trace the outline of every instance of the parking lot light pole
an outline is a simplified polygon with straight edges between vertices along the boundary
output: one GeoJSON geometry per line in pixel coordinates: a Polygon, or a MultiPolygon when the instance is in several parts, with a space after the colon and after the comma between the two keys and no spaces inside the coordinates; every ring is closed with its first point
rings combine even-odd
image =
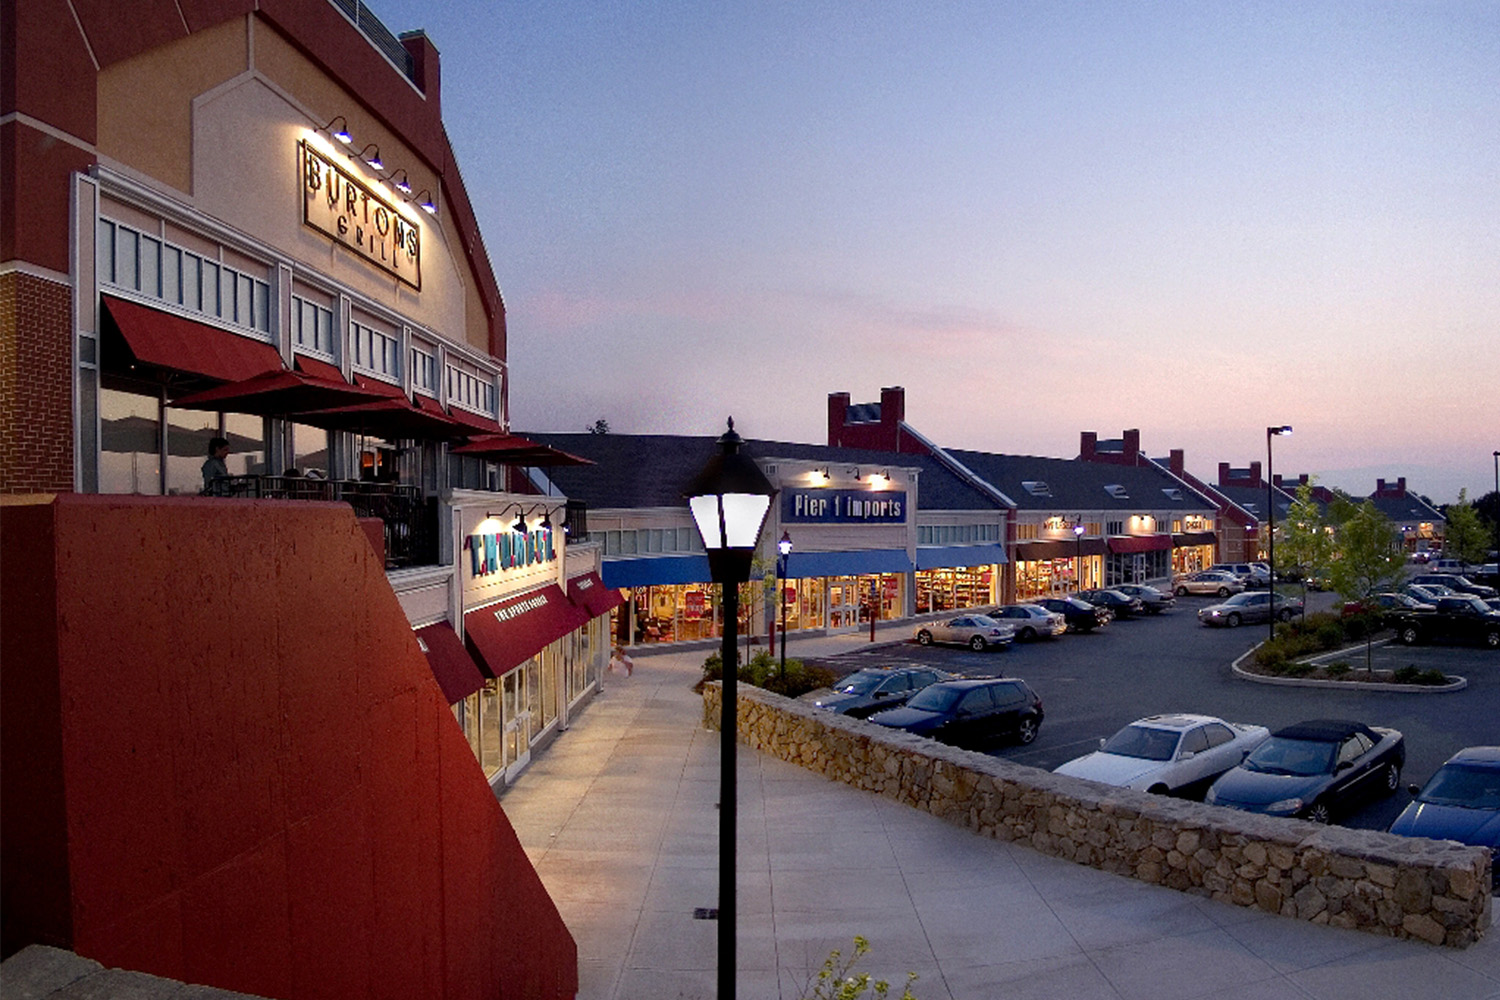
{"type": "Polygon", "coordinates": [[[779,556],[777,566],[777,576],[781,609],[780,664],[779,676],[785,678],[786,668],[786,639],[787,615],[786,586],[789,557],[794,546],[788,532],[784,531],[778,543],[779,556]]]}
{"type": "Polygon", "coordinates": [[[1272,448],[1272,441],[1275,436],[1291,435],[1293,428],[1289,425],[1267,427],[1267,493],[1268,541],[1269,595],[1268,639],[1274,639],[1276,616],[1274,601],[1277,592],[1275,587],[1276,579],[1274,544],[1275,537],[1274,532],[1274,482],[1272,448]]]}
{"type": "Polygon", "coordinates": [[[1495,495],[1497,500],[1495,524],[1495,543],[1498,557],[1500,554],[1500,450],[1495,450],[1493,454],[1495,465],[1495,495]]]}
{"type": "Polygon", "coordinates": [[[1075,585],[1076,591],[1081,593],[1084,589],[1081,571],[1081,541],[1086,529],[1081,521],[1072,528],[1075,535],[1076,544],[1075,567],[1075,585]]]}
{"type": "Polygon", "coordinates": [[[690,510],[706,551],[712,581],[722,586],[725,621],[721,649],[722,669],[719,846],[719,880],[717,988],[718,1000],[732,1000],[735,996],[736,952],[736,877],[737,797],[736,774],[737,723],[737,659],[738,587],[749,580],[753,559],[775,489],[754,461],[739,452],[742,441],[729,418],[727,432],[718,439],[719,453],[713,456],[685,490],[690,510]]]}

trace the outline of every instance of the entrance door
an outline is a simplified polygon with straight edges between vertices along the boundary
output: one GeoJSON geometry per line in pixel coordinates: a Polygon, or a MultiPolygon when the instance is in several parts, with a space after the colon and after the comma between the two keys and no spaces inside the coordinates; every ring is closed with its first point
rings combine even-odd
{"type": "Polygon", "coordinates": [[[857,581],[852,578],[831,578],[828,582],[828,632],[833,633],[855,631],[859,625],[859,611],[860,595],[857,581]]]}
{"type": "Polygon", "coordinates": [[[502,704],[503,720],[502,743],[504,753],[507,783],[511,781],[529,764],[531,714],[529,710],[528,685],[525,670],[517,669],[505,674],[502,680],[502,704]]]}

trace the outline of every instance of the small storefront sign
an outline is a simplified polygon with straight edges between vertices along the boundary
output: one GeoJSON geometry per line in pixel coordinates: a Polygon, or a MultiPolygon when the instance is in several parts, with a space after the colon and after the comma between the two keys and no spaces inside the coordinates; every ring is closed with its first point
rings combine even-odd
{"type": "Polygon", "coordinates": [[[684,593],[684,616],[690,619],[698,619],[703,616],[705,605],[704,591],[690,590],[684,593]]]}
{"type": "Polygon", "coordinates": [[[552,530],[538,529],[523,533],[506,530],[498,532],[471,534],[464,540],[464,548],[469,551],[471,576],[476,579],[499,573],[505,570],[521,568],[539,563],[555,561],[557,557],[552,530]]]}
{"type": "Polygon", "coordinates": [[[781,492],[781,522],[805,524],[903,524],[907,515],[907,498],[905,492],[874,492],[862,490],[800,489],[786,489],[781,492]]]}
{"type": "Polygon", "coordinates": [[[304,140],[300,143],[304,210],[304,222],[415,289],[421,291],[421,235],[417,224],[407,219],[395,205],[340,164],[304,140]]]}

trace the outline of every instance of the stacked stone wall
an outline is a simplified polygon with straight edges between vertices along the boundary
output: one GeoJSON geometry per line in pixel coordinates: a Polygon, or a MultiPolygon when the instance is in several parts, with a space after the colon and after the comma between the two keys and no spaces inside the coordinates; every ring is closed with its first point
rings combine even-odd
{"type": "MultiPolygon", "coordinates": [[[[1024,844],[1043,853],[1208,898],[1302,920],[1463,949],[1483,935],[1492,918],[1492,858],[1488,849],[1251,814],[1066,777],[817,710],[805,704],[741,685],[737,711],[739,738],[751,747],[849,785],[889,797],[993,839],[1024,844]]],[[[705,726],[718,728],[721,687],[711,683],[704,692],[705,726]]]]}

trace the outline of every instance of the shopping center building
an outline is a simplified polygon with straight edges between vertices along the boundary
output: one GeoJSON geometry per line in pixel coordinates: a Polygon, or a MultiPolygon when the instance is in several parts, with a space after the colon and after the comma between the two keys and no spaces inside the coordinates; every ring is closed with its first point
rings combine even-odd
{"type": "MultiPolygon", "coordinates": [[[[508,830],[492,796],[596,691],[607,655],[604,632],[613,604],[599,577],[601,547],[582,540],[583,512],[515,490],[519,467],[579,461],[509,435],[506,315],[498,284],[441,117],[440,53],[420,31],[397,38],[353,0],[188,0],[168,5],[28,3],[6,4],[0,271],[0,492],[121,500],[56,507],[110,526],[129,522],[120,511],[177,510],[186,525],[208,513],[270,533],[241,543],[290,566],[323,543],[277,524],[322,532],[329,522],[305,516],[308,500],[363,528],[393,600],[352,606],[366,635],[391,633],[367,616],[396,610],[399,638],[376,659],[426,653],[426,687],[449,706],[447,722],[481,763],[494,831],[508,830]]],[[[140,563],[142,590],[160,591],[146,573],[177,572],[132,538],[100,537],[99,552],[140,563]]],[[[189,589],[163,597],[191,608],[202,590],[226,587],[240,569],[232,554],[189,589]]],[[[249,599],[227,629],[275,634],[291,624],[254,617],[268,603],[249,599]]],[[[539,928],[534,962],[557,964],[572,943],[539,928]]],[[[6,951],[24,942],[25,929],[7,922],[6,951]]],[[[26,578],[7,553],[7,581],[26,578]]],[[[535,979],[566,985],[574,971],[535,979]]]]}

